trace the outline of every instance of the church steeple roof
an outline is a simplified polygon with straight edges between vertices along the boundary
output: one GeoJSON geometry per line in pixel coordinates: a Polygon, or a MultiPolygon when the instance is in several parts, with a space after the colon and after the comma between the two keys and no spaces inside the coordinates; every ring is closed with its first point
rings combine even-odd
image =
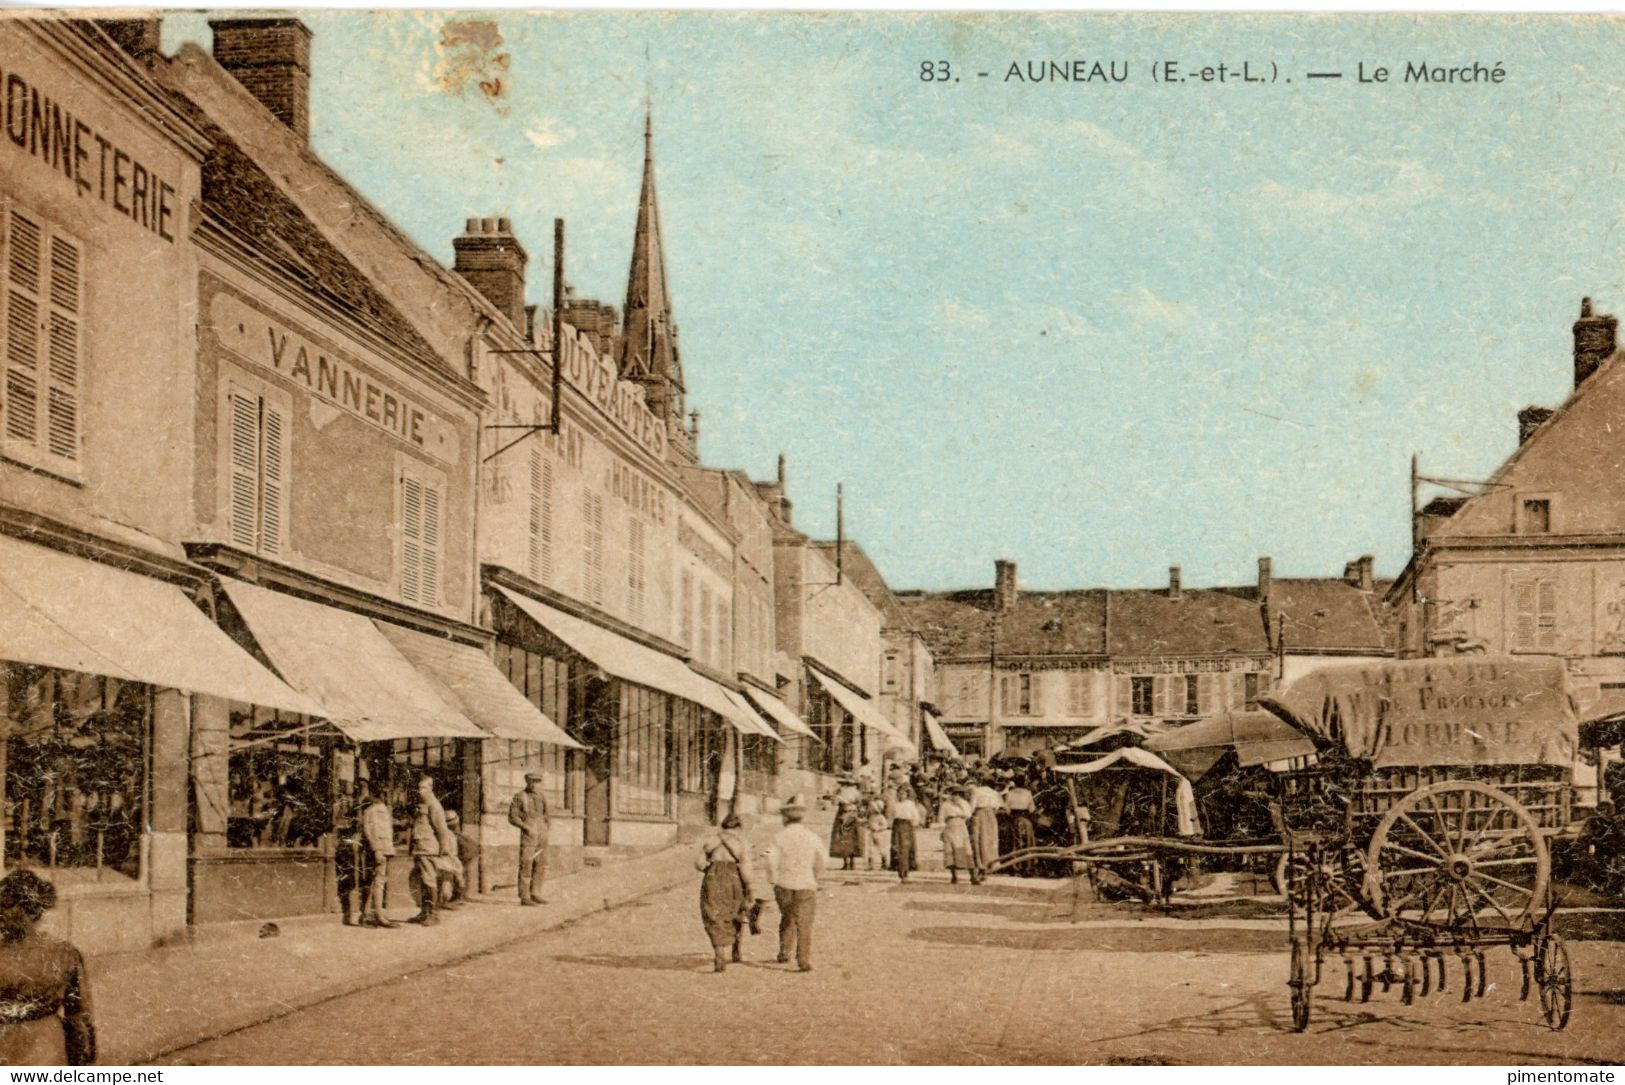
{"type": "Polygon", "coordinates": [[[648,405],[665,420],[674,447],[686,447],[684,424],[684,385],[675,325],[672,319],[656,193],[652,141],[651,109],[646,107],[644,138],[644,166],[624,313],[618,373],[625,379],[636,381],[644,387],[648,405]]]}

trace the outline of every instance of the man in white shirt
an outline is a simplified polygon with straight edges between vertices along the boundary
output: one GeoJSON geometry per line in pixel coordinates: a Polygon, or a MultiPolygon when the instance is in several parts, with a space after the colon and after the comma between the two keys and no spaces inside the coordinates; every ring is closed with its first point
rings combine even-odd
{"type": "Polygon", "coordinates": [[[819,877],[825,871],[826,843],[802,823],[806,810],[805,798],[797,794],[786,801],[781,810],[785,827],[775,838],[767,853],[767,864],[781,918],[779,963],[788,963],[793,951],[801,972],[811,972],[812,931],[819,877]]]}

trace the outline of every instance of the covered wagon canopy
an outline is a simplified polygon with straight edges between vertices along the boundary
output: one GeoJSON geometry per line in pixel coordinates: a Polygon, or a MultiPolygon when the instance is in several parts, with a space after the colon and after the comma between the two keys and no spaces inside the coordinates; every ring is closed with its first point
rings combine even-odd
{"type": "Polygon", "coordinates": [[[1341,746],[1351,756],[1371,761],[1374,767],[1441,765],[1572,764],[1577,748],[1576,714],[1561,659],[1478,656],[1399,661],[1322,669],[1305,675],[1288,687],[1260,697],[1261,704],[1323,746],[1341,746]]]}
{"type": "Polygon", "coordinates": [[[1201,833],[1193,787],[1189,780],[1161,758],[1142,749],[1131,747],[1123,747],[1095,760],[1078,764],[1057,765],[1053,771],[1066,775],[1089,775],[1112,769],[1142,768],[1157,771],[1171,776],[1176,783],[1175,798],[1177,833],[1181,836],[1195,836],[1201,833]]]}
{"type": "Polygon", "coordinates": [[[1241,768],[1308,756],[1316,752],[1316,745],[1295,728],[1269,711],[1254,710],[1227,713],[1156,735],[1146,740],[1144,748],[1161,756],[1191,780],[1201,779],[1230,750],[1235,750],[1241,768]]]}

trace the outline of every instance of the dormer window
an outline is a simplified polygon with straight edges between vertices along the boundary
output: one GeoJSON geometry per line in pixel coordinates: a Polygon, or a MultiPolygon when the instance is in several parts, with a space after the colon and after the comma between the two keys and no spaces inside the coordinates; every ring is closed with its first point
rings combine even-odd
{"type": "Polygon", "coordinates": [[[1548,534],[1552,532],[1552,498],[1548,495],[1521,495],[1518,502],[1515,529],[1517,534],[1533,535],[1548,534]]]}

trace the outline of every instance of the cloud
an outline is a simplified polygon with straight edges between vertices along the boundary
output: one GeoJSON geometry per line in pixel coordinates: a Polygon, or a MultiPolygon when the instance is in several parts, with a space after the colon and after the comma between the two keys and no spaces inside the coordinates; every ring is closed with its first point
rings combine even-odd
{"type": "Polygon", "coordinates": [[[544,119],[535,126],[525,131],[524,136],[533,145],[545,151],[574,140],[576,136],[575,129],[554,119],[544,119]]]}
{"type": "MultiPolygon", "coordinates": [[[[1369,164],[1391,172],[1379,187],[1365,192],[1338,192],[1322,187],[1296,188],[1271,180],[1263,182],[1258,188],[1259,211],[1266,215],[1283,210],[1330,218],[1399,208],[1445,196],[1448,190],[1439,177],[1421,163],[1391,160],[1384,160],[1369,164]]],[[[1350,164],[1361,165],[1357,159],[1350,164]]]]}

